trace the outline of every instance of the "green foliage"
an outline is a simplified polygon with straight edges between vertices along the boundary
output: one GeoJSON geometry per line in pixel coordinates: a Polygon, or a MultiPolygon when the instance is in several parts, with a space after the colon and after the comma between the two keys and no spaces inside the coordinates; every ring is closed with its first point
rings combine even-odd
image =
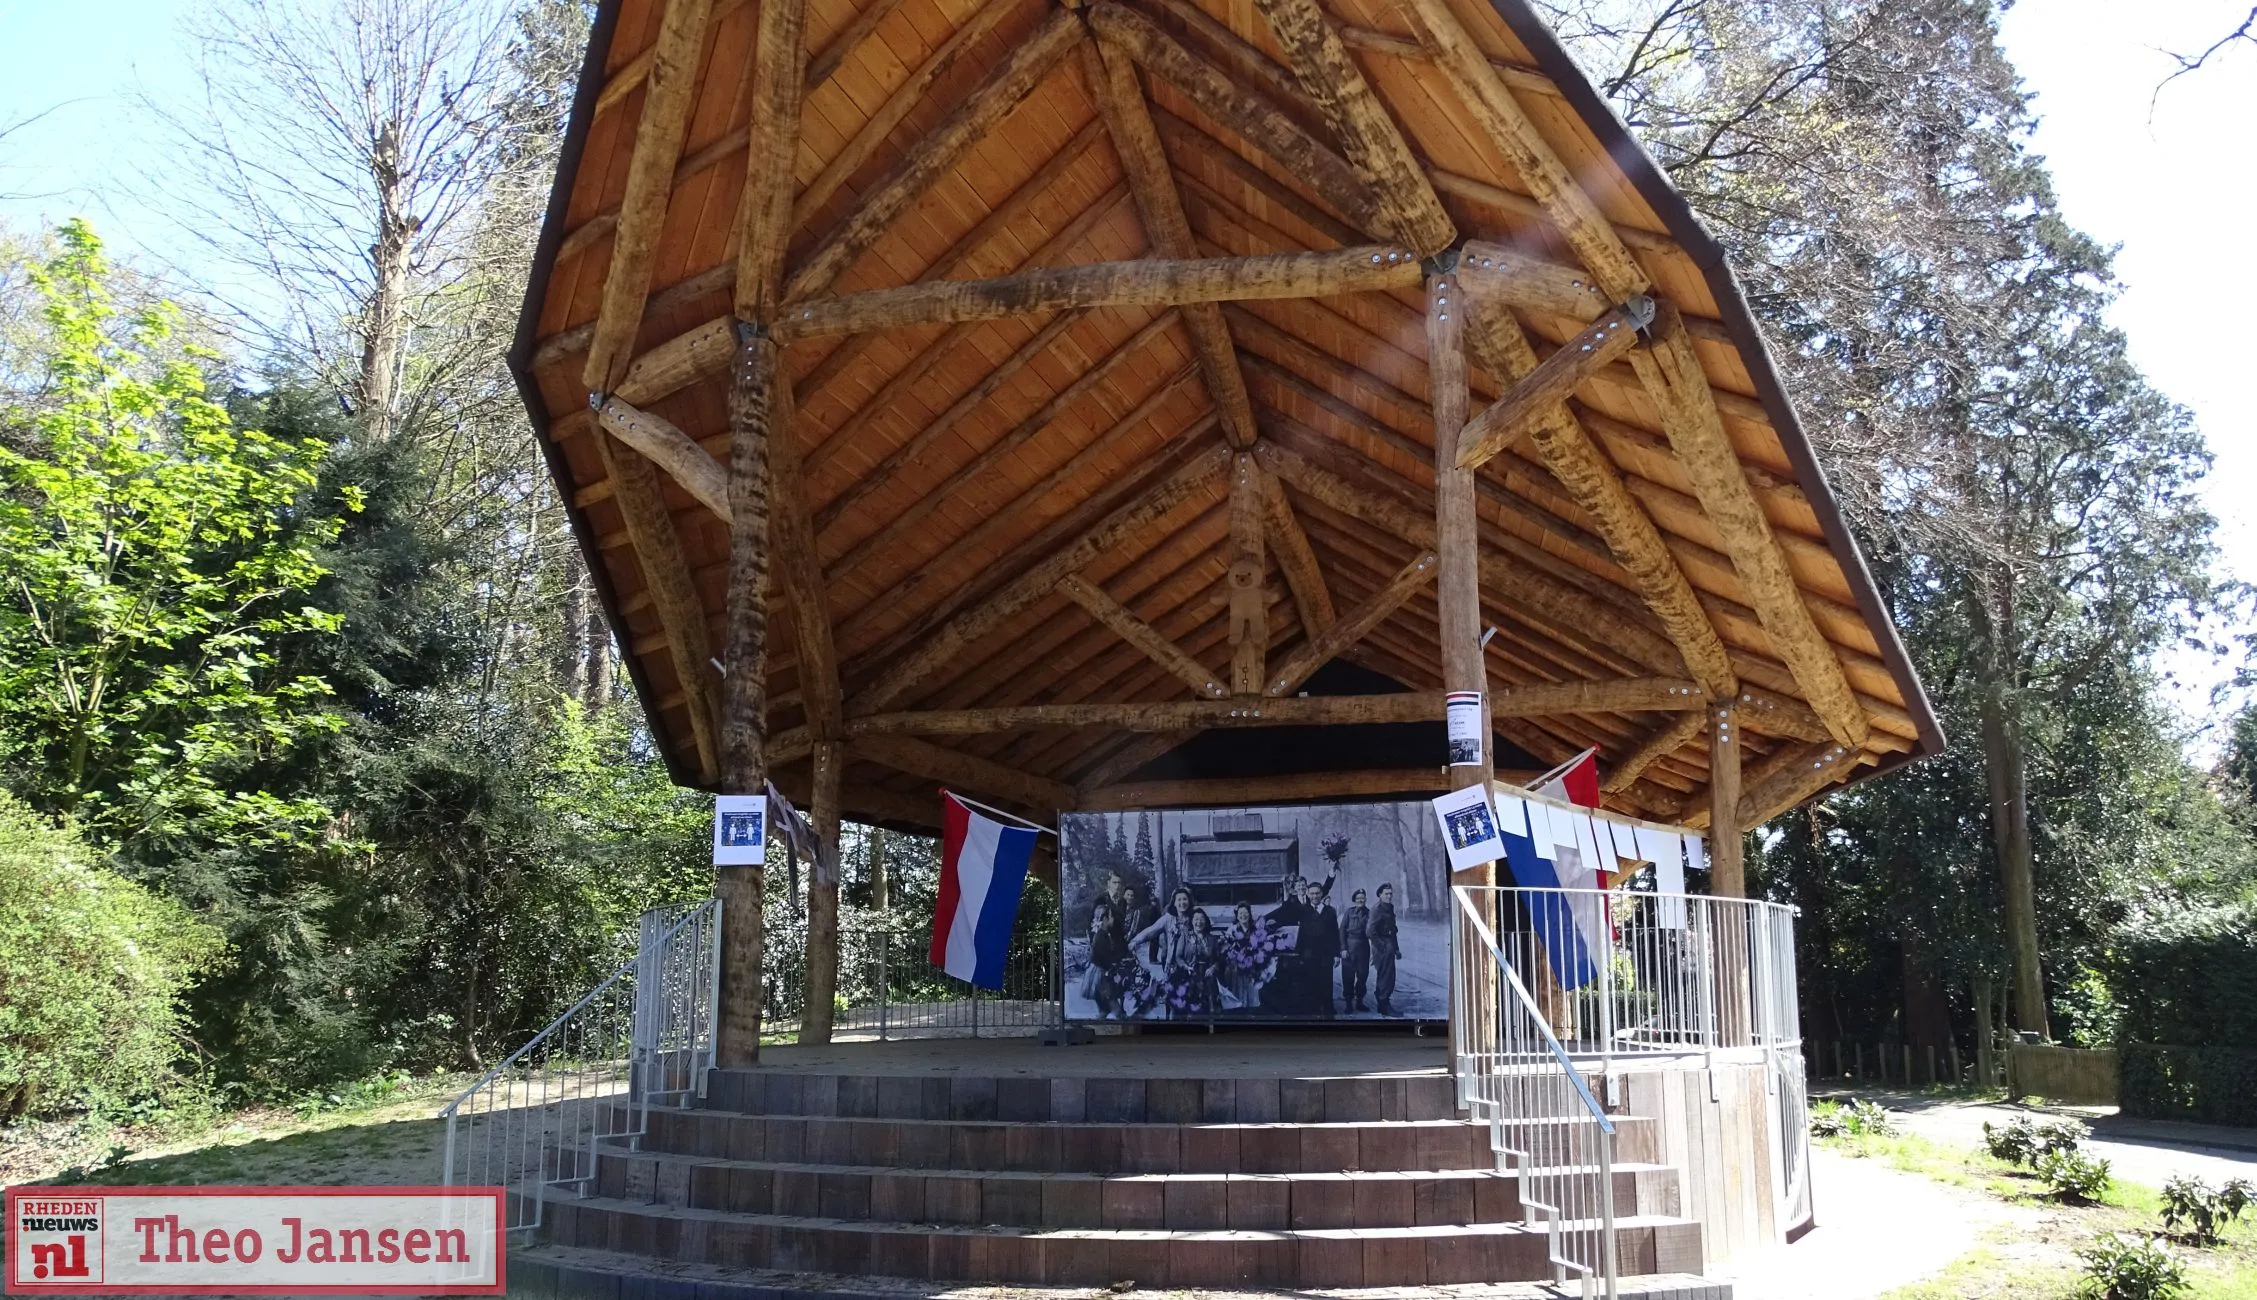
{"type": "Polygon", "coordinates": [[[2166,1229],[2198,1245],[2215,1245],[2220,1241],[2223,1230],[2235,1223],[2257,1194],[2249,1180],[2237,1178],[2228,1181],[2217,1189],[2212,1189],[2202,1180],[2189,1176],[2177,1176],[2166,1182],[2162,1190],[2163,1218],[2166,1229]]]}
{"type": "Polygon", "coordinates": [[[1986,1148],[1993,1157],[2015,1165],[2033,1166],[2043,1157],[2054,1154],[2078,1152],[2090,1135],[2090,1127],[2079,1121],[2068,1119],[2039,1122],[2024,1116],[2016,1116],[2003,1125],[1982,1124],[1986,1148]]]}
{"type": "Polygon", "coordinates": [[[220,958],[220,937],[176,904],[96,864],[97,855],[72,831],[57,826],[0,792],[0,1119],[11,1119],[57,1100],[109,1111],[179,1091],[184,1081],[174,1071],[184,1022],[178,999],[188,982],[220,958]]]}
{"type": "Polygon", "coordinates": [[[1812,1107],[1810,1122],[1811,1136],[1819,1138],[1860,1137],[1893,1137],[1900,1131],[1887,1110],[1868,1100],[1858,1098],[1846,1107],[1830,1102],[1819,1102],[1812,1107]]]}
{"type": "Polygon", "coordinates": [[[164,303],[122,317],[112,302],[100,243],[83,221],[60,228],[55,256],[30,273],[47,325],[44,396],[36,410],[17,413],[20,448],[0,444],[0,755],[15,791],[38,809],[75,816],[98,839],[124,848],[200,839],[241,843],[305,841],[319,834],[327,812],[317,801],[287,798],[231,780],[245,769],[337,725],[321,678],[283,669],[277,646],[292,635],[335,632],[339,620],[306,598],[323,571],[314,554],[334,525],[300,519],[296,510],[314,482],[322,449],[238,427],[208,393],[196,356],[151,359],[173,334],[177,313],[164,303]]]}
{"type": "Polygon", "coordinates": [[[2127,1114],[2226,1124],[2257,1125],[2257,1011],[2246,991],[2257,986],[2257,908],[2243,907],[2191,916],[2129,936],[2112,952],[2111,973],[2123,1001],[2120,1035],[2122,1105],[2127,1114]]]}
{"type": "Polygon", "coordinates": [[[2032,1164],[2033,1171],[2046,1188],[2048,1195],[2060,1200],[2078,1203],[2098,1202],[2106,1193],[2111,1183],[2109,1162],[2071,1147],[2038,1153],[2032,1164]]]}
{"type": "Polygon", "coordinates": [[[2189,1284],[2182,1261],[2158,1238],[2105,1232],[2076,1253],[2086,1267],[2078,1294],[2086,1300],[2172,1300],[2187,1293],[2189,1284]]]}

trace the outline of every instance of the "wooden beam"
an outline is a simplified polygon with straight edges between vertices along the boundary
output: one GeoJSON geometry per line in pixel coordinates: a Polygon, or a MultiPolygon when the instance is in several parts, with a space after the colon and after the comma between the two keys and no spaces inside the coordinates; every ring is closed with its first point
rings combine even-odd
{"type": "Polygon", "coordinates": [[[1085,9],[1090,26],[1101,38],[1127,51],[1134,60],[1176,88],[1219,125],[1242,138],[1273,159],[1286,174],[1301,179],[1324,201],[1337,207],[1366,237],[1397,238],[1381,204],[1354,168],[1346,160],[1275,107],[1188,50],[1144,16],[1108,0],[1101,0],[1085,9]]]}
{"type": "MultiPolygon", "coordinates": [[[[1367,28],[1344,25],[1339,28],[1343,42],[1351,48],[1387,54],[1395,57],[1429,63],[1433,60],[1432,52],[1415,40],[1367,28]]],[[[1563,97],[1557,83],[1538,69],[1491,57],[1487,60],[1509,87],[1516,90],[1558,98],[1563,97]]]]}
{"type": "Polygon", "coordinates": [[[824,292],[890,227],[891,223],[993,128],[1016,108],[1084,35],[1075,14],[1061,9],[1016,48],[948,118],[925,134],[890,173],[867,193],[855,211],[831,229],[792,274],[783,294],[792,303],[824,292]]]}
{"type": "Polygon", "coordinates": [[[1624,793],[1630,791],[1648,769],[1660,760],[1676,753],[1698,736],[1707,724],[1706,711],[1691,711],[1680,714],[1658,727],[1627,754],[1613,764],[1600,786],[1604,793],[1624,793]]]}
{"type": "Polygon", "coordinates": [[[902,0],[872,0],[856,14],[854,19],[809,62],[805,75],[805,87],[810,91],[824,84],[875,29],[898,8],[902,0]]]}
{"type": "Polygon", "coordinates": [[[1786,750],[1767,758],[1756,771],[1751,771],[1737,806],[1738,823],[1745,828],[1759,827],[1772,818],[1800,804],[1855,770],[1868,757],[1863,750],[1828,741],[1786,750]]]}
{"type": "Polygon", "coordinates": [[[1517,381],[1514,386],[1467,425],[1460,440],[1456,466],[1471,471],[1506,450],[1562,404],[1578,385],[1630,351],[1638,340],[1638,330],[1652,314],[1648,299],[1638,299],[1632,304],[1611,309],[1517,381]]]}
{"type": "MultiPolygon", "coordinates": [[[[1551,215],[1534,199],[1483,180],[1430,166],[1426,173],[1439,193],[1449,194],[1527,223],[1549,225],[1551,215]]],[[[1632,250],[1663,256],[1684,256],[1684,249],[1670,236],[1615,222],[1612,227],[1615,237],[1632,250]]]]}
{"type": "Polygon", "coordinates": [[[1290,590],[1306,637],[1313,642],[1333,626],[1337,615],[1318,560],[1282,486],[1274,476],[1262,470],[1264,531],[1290,590]]]}
{"type": "Polygon", "coordinates": [[[1404,566],[1393,577],[1322,634],[1313,635],[1285,660],[1265,690],[1272,697],[1283,697],[1294,691],[1327,662],[1345,652],[1409,600],[1415,592],[1433,580],[1440,563],[1434,551],[1426,551],[1404,566]]]}
{"type": "Polygon", "coordinates": [[[729,520],[728,471],[687,434],[666,420],[634,407],[614,396],[605,400],[597,412],[597,420],[604,430],[663,470],[691,496],[726,524],[729,520]]]}
{"type": "Polygon", "coordinates": [[[1610,305],[1590,275],[1579,268],[1537,258],[1508,246],[1469,238],[1462,247],[1458,275],[1470,297],[1590,323],[1610,305]]]}
{"type": "Polygon", "coordinates": [[[764,0],[758,12],[752,68],[746,164],[734,226],[738,238],[734,303],[737,317],[764,325],[770,324],[781,301],[781,271],[793,228],[791,219],[804,92],[806,0],[764,0]]]}
{"type": "Polygon", "coordinates": [[[1445,691],[1474,693],[1480,701],[1478,735],[1470,749],[1451,742],[1450,774],[1453,788],[1487,784],[1493,769],[1493,730],[1486,664],[1483,656],[1477,497],[1473,464],[1463,454],[1470,397],[1464,338],[1466,303],[1454,276],[1444,272],[1428,278],[1425,329],[1434,444],[1434,548],[1438,557],[1437,594],[1441,666],[1445,691]]]}
{"type": "Polygon", "coordinates": [[[719,778],[720,751],[706,623],[702,600],[692,584],[677,530],[660,493],[657,475],[650,460],[610,438],[598,434],[598,446],[656,612],[690,717],[700,781],[711,783],[719,778]]]}
{"type": "Polygon", "coordinates": [[[1189,686],[1196,694],[1221,699],[1229,694],[1217,677],[1175,643],[1090,582],[1071,573],[1060,580],[1057,589],[1094,618],[1189,686]]]}
{"type": "Polygon", "coordinates": [[[1230,806],[1379,795],[1440,793],[1448,789],[1446,770],[1438,765],[1424,768],[1370,769],[1239,778],[1166,780],[1096,787],[1081,793],[1079,807],[1085,811],[1109,811],[1178,806],[1230,806]]]}
{"type": "Polygon", "coordinates": [[[1442,718],[1442,693],[1424,691],[1368,695],[1108,703],[1041,704],[861,715],[847,719],[847,735],[852,738],[885,735],[970,735],[1053,728],[1106,728],[1138,732],[1170,732],[1206,729],[1423,722],[1442,718]]]}
{"type": "Polygon", "coordinates": [[[1454,13],[1448,0],[1411,0],[1406,9],[1438,63],[1483,132],[1496,145],[1611,302],[1623,302],[1649,289],[1649,280],[1599,209],[1515,100],[1510,89],[1454,13]]]}
{"type": "Polygon", "coordinates": [[[583,382],[590,391],[607,392],[622,378],[631,359],[659,237],[671,196],[671,185],[687,124],[710,7],[710,0],[669,0],[662,15],[628,166],[628,174],[588,356],[583,366],[583,382]]]}
{"type": "Polygon", "coordinates": [[[1422,257],[1438,253],[1456,241],[1458,233],[1392,118],[1364,78],[1339,35],[1314,0],[1256,0],[1304,91],[1333,121],[1348,159],[1374,194],[1386,230],[1422,257]]]}
{"type": "Polygon", "coordinates": [[[1230,538],[1225,582],[1230,644],[1232,648],[1231,691],[1237,695],[1254,695],[1263,690],[1268,644],[1268,619],[1264,588],[1268,569],[1263,548],[1261,472],[1251,455],[1241,451],[1234,459],[1229,506],[1230,538]]]}
{"type": "Polygon", "coordinates": [[[1017,0],[988,0],[899,85],[893,89],[795,201],[792,210],[793,229],[806,228],[831,197],[874,156],[936,81],[964,56],[973,43],[1021,5],[1017,0]]]}
{"type": "MultiPolygon", "coordinates": [[[[1644,508],[1629,492],[1610,458],[1586,434],[1574,413],[1563,404],[1536,419],[1532,437],[1555,476],[1593,519],[1613,555],[1632,576],[1644,598],[1710,699],[1730,699],[1740,688],[1727,650],[1675,556],[1644,508]]],[[[1469,338],[1476,342],[1475,356],[1502,379],[1517,380],[1540,368],[1528,341],[1508,311],[1493,304],[1477,305],[1469,321],[1469,338]]]]}
{"type": "Polygon", "coordinates": [[[776,326],[777,338],[787,343],[820,336],[1012,316],[1072,307],[1168,306],[1200,302],[1295,297],[1318,297],[1401,288],[1419,283],[1421,273],[1416,258],[1400,249],[1365,246],[1341,250],[1198,259],[1143,259],[1034,270],[992,279],[939,281],[794,302],[776,326]]]}
{"type": "Polygon", "coordinates": [[[1528,684],[1502,688],[1494,692],[1493,713],[1499,717],[1525,717],[1580,713],[1609,713],[1655,711],[1702,711],[1706,704],[1700,687],[1692,681],[1675,678],[1632,678],[1615,680],[1528,684]]]}
{"type": "Polygon", "coordinates": [[[1734,705],[1711,705],[1706,712],[1710,730],[1710,754],[1708,799],[1710,815],[1710,894],[1722,897],[1745,897],[1743,826],[1737,815],[1741,791],[1742,739],[1734,705]]]}
{"type": "MultiPolygon", "coordinates": [[[[1253,196],[1315,232],[1316,238],[1294,237],[1291,242],[1319,246],[1344,246],[1364,242],[1365,236],[1325,208],[1296,191],[1203,130],[1156,106],[1152,117],[1161,136],[1178,154],[1193,154],[1253,196]]],[[[1248,205],[1243,201],[1232,204],[1228,197],[1179,171],[1179,183],[1188,185],[1187,200],[1204,198],[1209,204],[1218,200],[1240,211],[1248,205]]]]}
{"type": "MultiPolygon", "coordinates": [[[[1139,209],[1150,253],[1179,260],[1198,254],[1170,166],[1127,52],[1094,40],[1084,45],[1084,70],[1139,209]]],[[[1220,416],[1226,440],[1235,448],[1250,447],[1257,436],[1243,379],[1219,307],[1209,302],[1183,307],[1183,318],[1212,400],[1220,416]]]]}
{"type": "MultiPolygon", "coordinates": [[[[891,453],[877,467],[860,475],[823,509],[819,519],[827,524],[838,519],[865,495],[882,487],[887,477],[923,451],[1035,357],[1057,333],[1072,327],[1079,314],[1062,312],[1004,362],[991,367],[966,393],[891,453]]],[[[923,349],[827,437],[820,450],[825,458],[844,447],[872,422],[899,408],[906,396],[938,366],[950,360],[986,326],[986,322],[964,322],[951,327],[923,349]]],[[[1093,204],[1045,241],[1018,269],[1054,264],[1129,197],[1124,187],[1093,204]]],[[[835,351],[844,351],[879,336],[866,334],[851,339],[835,351]]]]}
{"type": "Polygon", "coordinates": [[[635,406],[646,407],[701,379],[726,371],[735,362],[739,346],[732,316],[723,316],[691,329],[649,349],[637,356],[622,380],[614,388],[612,393],[635,406]]]}
{"type": "Polygon", "coordinates": [[[906,735],[861,735],[849,742],[853,755],[923,778],[976,793],[996,795],[1039,809],[1068,810],[1076,806],[1076,793],[1071,786],[1027,773],[982,757],[953,750],[906,735]]]}
{"type": "Polygon", "coordinates": [[[872,713],[895,702],[1006,621],[1053,593],[1061,577],[1079,570],[1122,538],[1158,521],[1207,484],[1229,453],[1217,446],[1189,462],[1138,499],[1123,506],[984,601],[939,627],[858,694],[849,713],[872,713]]]}
{"type": "MultiPolygon", "coordinates": [[[[833,628],[815,535],[808,514],[795,434],[788,418],[780,422],[769,443],[772,500],[774,504],[776,565],[783,587],[792,604],[802,705],[817,742],[834,740],[840,736],[843,706],[833,628]]],[[[788,403],[788,385],[779,378],[777,402],[788,403]]]]}
{"type": "Polygon", "coordinates": [[[1724,429],[1703,370],[1674,314],[1666,312],[1655,321],[1652,345],[1632,350],[1630,359],[1662,414],[1665,430],[1701,505],[1716,530],[1778,657],[1785,663],[1814,711],[1824,720],[1834,740],[1850,748],[1862,748],[1871,726],[1847,679],[1838,655],[1817,627],[1740,464],[1738,452],[1724,429]]]}
{"type": "Polygon", "coordinates": [[[1015,426],[989,441],[974,457],[927,490],[907,508],[891,513],[883,524],[825,568],[834,578],[847,572],[920,525],[933,511],[966,488],[994,480],[996,468],[1063,418],[1066,413],[1117,374],[1169,328],[1173,319],[1164,313],[1147,322],[1093,366],[1083,366],[1073,380],[1015,426]]]}

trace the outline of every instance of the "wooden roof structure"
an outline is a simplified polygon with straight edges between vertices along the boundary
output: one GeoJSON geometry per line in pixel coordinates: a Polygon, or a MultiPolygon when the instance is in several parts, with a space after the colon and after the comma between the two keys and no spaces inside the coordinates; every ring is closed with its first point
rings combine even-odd
{"type": "Polygon", "coordinates": [[[1596,744],[1609,803],[1647,818],[1752,825],[1825,787],[1939,748],[1940,732],[1719,248],[1522,0],[603,0],[512,361],[631,673],[678,781],[713,788],[765,774],[802,799],[820,759],[846,812],[891,823],[937,824],[936,783],[1036,810],[1442,790],[1442,689],[1487,688],[1496,766],[1546,765],[1596,744]]]}

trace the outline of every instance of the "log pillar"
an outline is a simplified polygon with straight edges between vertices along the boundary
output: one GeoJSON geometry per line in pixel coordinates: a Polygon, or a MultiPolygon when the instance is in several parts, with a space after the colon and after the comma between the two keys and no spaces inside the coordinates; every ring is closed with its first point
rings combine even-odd
{"type": "Polygon", "coordinates": [[[1265,566],[1261,472],[1250,454],[1241,452],[1235,458],[1230,495],[1230,564],[1226,573],[1230,644],[1232,648],[1232,694],[1240,696],[1260,695],[1265,685],[1268,638],[1268,613],[1264,590],[1265,566]]]}
{"type": "Polygon", "coordinates": [[[827,1044],[831,1040],[835,1010],[834,1001],[837,984],[840,833],[840,777],[845,747],[837,740],[815,741],[811,753],[813,769],[812,816],[817,842],[816,859],[810,884],[805,995],[799,1038],[801,1044],[827,1044]]]}
{"type": "Polygon", "coordinates": [[[1490,782],[1494,771],[1493,741],[1481,629],[1475,471],[1458,467],[1460,436],[1468,418],[1469,396],[1464,339],[1464,314],[1451,258],[1451,265],[1430,271],[1426,322],[1430,392],[1435,433],[1437,579],[1443,687],[1447,692],[1480,692],[1480,761],[1449,764],[1449,783],[1453,789],[1490,782]]]}
{"type": "Polygon", "coordinates": [[[1739,821],[1742,760],[1741,738],[1737,707],[1728,701],[1710,705],[1710,761],[1711,841],[1709,853],[1711,895],[1736,898],[1745,897],[1743,853],[1744,839],[1739,821]]]}
{"type": "MultiPolygon", "coordinates": [[[[729,399],[731,446],[728,489],[731,512],[731,545],[724,657],[722,792],[755,795],[766,790],[766,643],[770,553],[768,441],[779,362],[778,348],[762,328],[741,323],[729,399]]],[[[762,1005],[763,867],[718,868],[717,895],[722,901],[722,971],[716,1063],[723,1068],[744,1068],[758,1063],[762,1005]]]]}

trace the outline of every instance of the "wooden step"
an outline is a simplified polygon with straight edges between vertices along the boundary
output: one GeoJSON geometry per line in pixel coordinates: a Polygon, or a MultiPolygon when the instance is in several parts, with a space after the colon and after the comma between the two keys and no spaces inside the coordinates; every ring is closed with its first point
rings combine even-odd
{"type": "MultiPolygon", "coordinates": [[[[633,1150],[611,1143],[598,1148],[593,1190],[600,1195],[638,1202],[732,1212],[779,1213],[840,1219],[1065,1228],[1213,1230],[1420,1226],[1521,1220],[1518,1176],[1489,1170],[1407,1172],[1343,1171],[1271,1175],[1218,1173],[1106,1174],[1010,1171],[926,1171],[881,1167],[744,1160],[633,1150]]],[[[1614,1169],[1617,1214],[1674,1214],[1679,1206],[1674,1170],[1637,1164],[1614,1169]]]]}
{"type": "MultiPolygon", "coordinates": [[[[1545,1231],[1513,1223],[1277,1230],[1109,1230],[864,1222],[812,1216],[726,1212],[592,1197],[552,1199],[545,1207],[544,1239],[557,1244],[724,1266],[1006,1284],[1089,1286],[1132,1280],[1141,1288],[1422,1286],[1540,1278],[1550,1275],[1545,1231]]],[[[1701,1232],[1698,1223],[1654,1216],[1627,1216],[1617,1220],[1622,1272],[1676,1272],[1699,1268],[1701,1232]]]]}
{"type": "Polygon", "coordinates": [[[1342,1123],[1001,1123],[760,1115],[653,1107],[642,1149],[782,1162],[938,1169],[1103,1173],[1294,1173],[1307,1171],[1495,1169],[1488,1126],[1453,1120],[1377,1121],[1342,1123]]]}
{"type": "Polygon", "coordinates": [[[712,1071],[708,1077],[707,1108],[754,1114],[1013,1122],[1193,1123],[1344,1122],[1461,1119],[1453,1080],[1443,1072],[1354,1078],[1237,1078],[989,1077],[950,1075],[875,1075],[762,1069],[712,1071]]]}

